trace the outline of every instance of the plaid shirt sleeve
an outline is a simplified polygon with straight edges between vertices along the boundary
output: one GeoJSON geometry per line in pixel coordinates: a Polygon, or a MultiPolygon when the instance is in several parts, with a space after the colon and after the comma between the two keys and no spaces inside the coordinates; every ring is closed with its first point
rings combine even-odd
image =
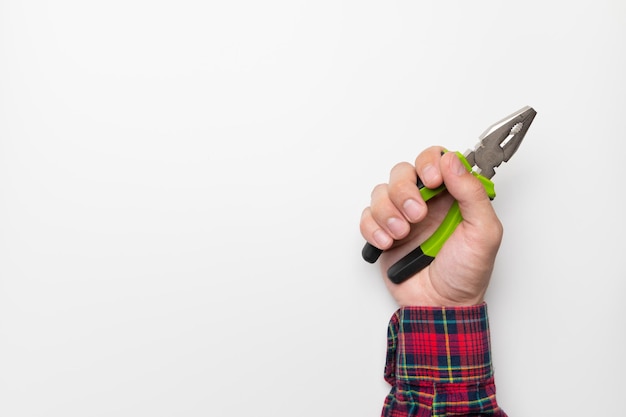
{"type": "Polygon", "coordinates": [[[470,416],[488,416],[507,417],[497,404],[491,356],[487,308],[485,303],[481,305],[468,307],[405,307],[396,311],[389,324],[385,378],[392,388],[385,401],[382,417],[470,416]]]}

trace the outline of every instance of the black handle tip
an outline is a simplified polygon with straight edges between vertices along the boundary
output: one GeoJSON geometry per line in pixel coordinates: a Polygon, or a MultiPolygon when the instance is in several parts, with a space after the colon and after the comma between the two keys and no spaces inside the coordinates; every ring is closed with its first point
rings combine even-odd
{"type": "Polygon", "coordinates": [[[369,263],[375,263],[383,251],[381,249],[377,248],[369,243],[366,243],[363,248],[362,251],[362,255],[363,259],[369,263]]]}
{"type": "Polygon", "coordinates": [[[420,246],[405,256],[389,268],[387,274],[392,283],[399,284],[407,280],[430,264],[435,258],[425,254],[424,254],[420,246]]]}

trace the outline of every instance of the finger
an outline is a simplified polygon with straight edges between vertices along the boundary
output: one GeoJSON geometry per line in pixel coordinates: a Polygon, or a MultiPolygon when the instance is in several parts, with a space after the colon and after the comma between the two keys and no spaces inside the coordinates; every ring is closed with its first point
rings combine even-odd
{"type": "Polygon", "coordinates": [[[416,158],[415,165],[418,174],[424,185],[429,188],[435,188],[441,185],[443,181],[440,169],[440,161],[444,148],[440,146],[434,146],[426,149],[416,158]]]}
{"type": "Polygon", "coordinates": [[[498,239],[499,234],[501,238],[501,225],[494,210],[490,200],[481,182],[465,168],[456,154],[452,152],[448,152],[441,159],[440,165],[442,176],[448,191],[458,202],[464,222],[469,225],[480,229],[481,233],[494,233],[493,239],[498,239]]]}
{"type": "Polygon", "coordinates": [[[369,243],[382,250],[388,249],[393,243],[393,239],[386,231],[382,229],[374,219],[372,215],[370,207],[367,207],[362,214],[360,224],[360,230],[362,235],[369,243]]]}
{"type": "Polygon", "coordinates": [[[389,189],[388,184],[382,184],[375,187],[372,194],[370,209],[372,217],[377,224],[389,235],[394,239],[398,240],[406,236],[410,230],[410,225],[403,214],[394,203],[389,196],[389,189]]]}
{"type": "Polygon", "coordinates": [[[390,199],[393,203],[409,222],[416,223],[422,220],[425,216],[427,212],[427,207],[421,196],[419,188],[417,186],[417,174],[414,166],[406,162],[398,163],[391,171],[388,187],[388,194],[390,199]]]}

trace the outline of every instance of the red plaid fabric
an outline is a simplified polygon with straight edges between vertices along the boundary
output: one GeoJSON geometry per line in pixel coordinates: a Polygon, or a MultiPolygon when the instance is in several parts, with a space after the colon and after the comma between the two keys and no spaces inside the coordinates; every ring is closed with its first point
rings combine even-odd
{"type": "Polygon", "coordinates": [[[506,417],[505,413],[497,406],[490,347],[490,339],[486,303],[478,306],[464,307],[404,307],[395,312],[389,324],[387,356],[384,378],[393,386],[386,399],[382,413],[383,417],[435,417],[451,415],[460,416],[489,416],[506,417]]]}

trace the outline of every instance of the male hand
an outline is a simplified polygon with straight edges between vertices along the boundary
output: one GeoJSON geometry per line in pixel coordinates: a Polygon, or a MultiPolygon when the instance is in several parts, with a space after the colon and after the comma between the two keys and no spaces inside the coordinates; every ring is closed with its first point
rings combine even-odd
{"type": "Polygon", "coordinates": [[[443,147],[431,147],[420,154],[413,165],[405,162],[397,164],[391,171],[388,183],[378,185],[373,189],[370,206],[364,210],[360,223],[361,233],[366,240],[378,248],[385,250],[378,260],[389,290],[400,306],[463,306],[481,304],[487,289],[503,234],[502,226],[481,183],[462,164],[454,152],[449,152],[442,155],[443,147]],[[442,221],[454,199],[458,201],[463,220],[445,243],[432,263],[414,276],[400,284],[394,284],[388,278],[386,272],[390,266],[414,249],[432,234],[442,221]],[[448,191],[430,200],[427,205],[423,200],[416,185],[418,176],[427,188],[436,188],[444,182],[448,191]]]}

